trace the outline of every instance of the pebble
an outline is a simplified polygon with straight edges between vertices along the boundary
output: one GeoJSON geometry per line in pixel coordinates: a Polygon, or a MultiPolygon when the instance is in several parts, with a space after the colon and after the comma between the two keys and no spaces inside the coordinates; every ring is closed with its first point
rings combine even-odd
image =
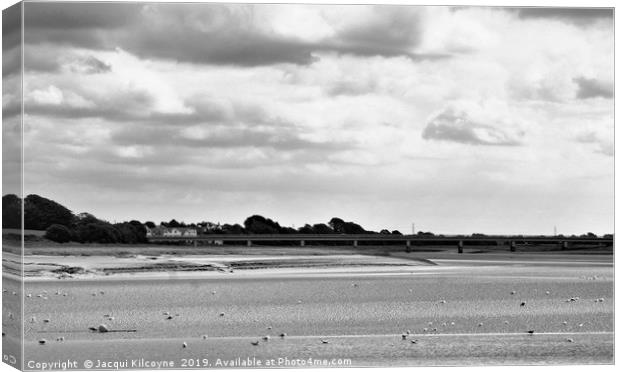
{"type": "Polygon", "coordinates": [[[204,340],[206,340],[208,337],[208,335],[203,335],[202,338],[204,340]]]}
{"type": "Polygon", "coordinates": [[[259,345],[259,341],[252,341],[251,344],[255,346],[259,345]]]}
{"type": "Polygon", "coordinates": [[[418,340],[416,338],[415,340],[411,340],[412,345],[413,344],[417,344],[418,340]]]}
{"type": "Polygon", "coordinates": [[[36,322],[36,318],[34,317],[32,317],[30,321],[31,323],[35,323],[36,322]]]}
{"type": "Polygon", "coordinates": [[[321,340],[322,344],[329,344],[329,341],[327,340],[321,340]]]}
{"type": "Polygon", "coordinates": [[[516,293],[517,292],[513,290],[512,292],[511,290],[511,295],[515,295],[516,293]]]}
{"type": "Polygon", "coordinates": [[[268,326],[267,329],[267,330],[271,330],[272,328],[272,326],[268,326]]]}
{"type": "Polygon", "coordinates": [[[567,321],[563,321],[562,323],[563,325],[567,325],[568,324],[567,321]]]}
{"type": "Polygon", "coordinates": [[[169,320],[173,319],[173,317],[169,315],[169,316],[166,317],[167,320],[169,320]]]}
{"type": "Polygon", "coordinates": [[[550,294],[550,291],[546,291],[545,294],[548,295],[550,294]]]}
{"type": "Polygon", "coordinates": [[[47,342],[47,340],[45,339],[41,339],[37,342],[41,345],[45,345],[47,342]]]}
{"type": "Polygon", "coordinates": [[[222,312],[218,315],[221,317],[222,317],[226,314],[223,312],[222,312]]]}
{"type": "Polygon", "coordinates": [[[504,321],[504,324],[509,324],[509,321],[505,320],[507,321],[504,321]]]}
{"type": "Polygon", "coordinates": [[[186,342],[183,342],[182,344],[182,348],[187,348],[187,346],[188,346],[186,342]]]}
{"type": "Polygon", "coordinates": [[[570,343],[574,342],[575,341],[571,338],[568,338],[566,341],[570,343]]]}
{"type": "Polygon", "coordinates": [[[265,336],[264,335],[262,339],[266,341],[269,341],[270,340],[270,336],[268,335],[265,336]]]}
{"type": "Polygon", "coordinates": [[[163,315],[167,316],[171,314],[167,311],[165,311],[164,310],[163,315]]]}
{"type": "Polygon", "coordinates": [[[425,332],[425,334],[428,330],[428,328],[423,328],[423,332],[425,332]]]}
{"type": "Polygon", "coordinates": [[[211,294],[215,295],[217,293],[214,289],[212,292],[211,290],[211,294]]]}
{"type": "Polygon", "coordinates": [[[584,324],[582,323],[577,326],[579,327],[583,327],[584,324]]]}
{"type": "Polygon", "coordinates": [[[482,321],[481,323],[478,324],[478,327],[482,327],[483,325],[482,321]]]}
{"type": "Polygon", "coordinates": [[[406,340],[407,338],[407,334],[402,334],[401,336],[402,340],[406,340]]]}
{"type": "Polygon", "coordinates": [[[63,337],[59,337],[55,340],[61,342],[65,340],[65,338],[63,337]]]}
{"type": "Polygon", "coordinates": [[[29,298],[32,297],[32,293],[31,295],[30,293],[25,296],[29,298]]]}
{"type": "Polygon", "coordinates": [[[451,322],[450,325],[453,326],[455,325],[455,322],[451,322]]]}
{"type": "Polygon", "coordinates": [[[50,319],[43,319],[43,323],[49,323],[50,321],[50,319]]]}
{"type": "Polygon", "coordinates": [[[281,337],[283,338],[287,336],[287,334],[285,333],[281,333],[280,336],[281,337]]]}
{"type": "Polygon", "coordinates": [[[524,301],[522,302],[521,302],[520,306],[524,307],[525,305],[526,307],[526,302],[524,301]]]}

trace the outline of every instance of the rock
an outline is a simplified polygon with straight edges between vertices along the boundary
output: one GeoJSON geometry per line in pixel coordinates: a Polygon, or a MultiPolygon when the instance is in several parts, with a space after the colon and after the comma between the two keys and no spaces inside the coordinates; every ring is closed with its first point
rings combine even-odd
{"type": "Polygon", "coordinates": [[[203,335],[202,338],[204,340],[206,340],[208,337],[208,335],[203,335]]]}
{"type": "Polygon", "coordinates": [[[455,322],[451,322],[450,325],[453,326],[455,325],[455,322]]]}
{"type": "Polygon", "coordinates": [[[282,338],[286,337],[288,335],[285,333],[281,333],[279,336],[282,338]]]}
{"type": "Polygon", "coordinates": [[[167,316],[171,314],[167,311],[165,311],[164,310],[163,315],[167,316]]]}
{"type": "Polygon", "coordinates": [[[266,335],[261,338],[265,341],[269,341],[270,340],[270,336],[268,335],[266,335]]]}
{"type": "Polygon", "coordinates": [[[571,338],[568,338],[566,341],[570,343],[574,342],[575,341],[571,338]]]}
{"type": "Polygon", "coordinates": [[[550,291],[546,291],[545,294],[548,295],[550,294],[550,291]]]}
{"type": "Polygon", "coordinates": [[[259,341],[252,341],[251,344],[255,346],[259,345],[259,341]]]}
{"type": "Polygon", "coordinates": [[[428,330],[428,328],[423,328],[423,332],[426,333],[428,330]]]}
{"type": "Polygon", "coordinates": [[[530,330],[526,332],[529,334],[532,335],[536,332],[534,330],[530,330]]]}
{"type": "Polygon", "coordinates": [[[32,297],[32,294],[29,293],[25,296],[29,298],[32,297]]]}
{"type": "Polygon", "coordinates": [[[166,317],[167,320],[169,320],[173,319],[173,317],[169,315],[169,316],[166,317]]]}
{"type": "Polygon", "coordinates": [[[512,290],[514,291],[510,291],[512,292],[509,294],[514,295],[516,294],[516,291],[512,290]]]}
{"type": "Polygon", "coordinates": [[[567,325],[567,321],[563,321],[562,323],[563,325],[567,325]]]}
{"type": "Polygon", "coordinates": [[[45,345],[47,342],[47,340],[45,339],[41,339],[37,342],[41,345],[45,345]]]}
{"type": "Polygon", "coordinates": [[[526,306],[526,302],[524,301],[522,302],[521,302],[520,306],[522,307],[526,306]]]}
{"type": "Polygon", "coordinates": [[[272,326],[268,326],[267,329],[267,330],[271,330],[272,328],[272,326]]]}
{"type": "Polygon", "coordinates": [[[441,300],[440,302],[441,304],[445,304],[446,302],[446,300],[441,300]]]}
{"type": "Polygon", "coordinates": [[[109,332],[109,329],[107,325],[105,324],[100,324],[97,329],[99,333],[105,333],[109,332]]]}
{"type": "Polygon", "coordinates": [[[418,342],[418,341],[416,338],[415,340],[411,340],[412,345],[413,344],[417,344],[418,342]]]}
{"type": "Polygon", "coordinates": [[[182,348],[187,348],[188,346],[189,345],[185,342],[182,343],[182,348]]]}
{"type": "Polygon", "coordinates": [[[221,317],[225,316],[225,314],[226,313],[222,312],[218,315],[221,317]]]}
{"type": "Polygon", "coordinates": [[[49,323],[50,321],[50,319],[43,319],[43,323],[49,323]]]}
{"type": "Polygon", "coordinates": [[[402,340],[406,340],[408,335],[406,334],[402,334],[401,336],[402,340]]]}
{"type": "Polygon", "coordinates": [[[322,339],[321,342],[323,344],[329,344],[329,340],[322,339]]]}
{"type": "Polygon", "coordinates": [[[61,342],[65,340],[65,338],[63,337],[58,337],[56,340],[56,341],[61,342]]]}
{"type": "Polygon", "coordinates": [[[481,321],[478,325],[478,327],[482,327],[483,325],[483,324],[481,321]]]}

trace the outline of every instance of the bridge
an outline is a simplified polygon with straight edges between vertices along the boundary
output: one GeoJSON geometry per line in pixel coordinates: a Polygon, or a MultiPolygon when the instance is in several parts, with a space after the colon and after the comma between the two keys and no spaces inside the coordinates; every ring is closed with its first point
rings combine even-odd
{"type": "Polygon", "coordinates": [[[581,244],[596,247],[613,247],[613,237],[580,237],[572,236],[568,237],[562,236],[507,236],[487,235],[481,236],[435,235],[431,236],[421,235],[356,234],[217,234],[209,234],[192,237],[165,237],[161,236],[155,237],[148,237],[149,242],[159,243],[166,242],[177,242],[181,241],[192,242],[196,247],[200,241],[207,242],[239,242],[244,243],[250,248],[254,242],[287,242],[296,243],[301,246],[305,246],[307,242],[343,242],[357,247],[360,242],[381,242],[402,243],[406,248],[407,253],[411,250],[412,245],[422,245],[426,243],[442,243],[448,245],[454,244],[457,248],[459,253],[463,253],[464,246],[468,243],[488,243],[499,247],[507,245],[512,252],[516,251],[517,245],[532,244],[539,244],[556,245],[561,249],[567,249],[572,245],[581,244]]]}

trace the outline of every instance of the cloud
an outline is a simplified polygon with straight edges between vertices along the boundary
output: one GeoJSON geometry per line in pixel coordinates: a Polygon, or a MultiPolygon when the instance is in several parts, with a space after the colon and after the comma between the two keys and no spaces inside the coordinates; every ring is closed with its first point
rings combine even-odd
{"type": "Polygon", "coordinates": [[[577,134],[574,138],[576,142],[584,144],[590,144],[594,145],[594,152],[597,153],[613,157],[614,155],[614,144],[613,139],[608,136],[603,135],[603,133],[600,129],[598,130],[589,130],[583,131],[577,134]]]}
{"type": "Polygon", "coordinates": [[[574,7],[570,8],[554,7],[529,7],[527,8],[514,8],[514,11],[517,11],[520,18],[525,19],[555,19],[578,25],[588,25],[598,21],[613,21],[614,12],[613,8],[580,8],[574,7]]]}
{"type": "MultiPolygon", "coordinates": [[[[403,6],[359,7],[345,7],[343,17],[354,20],[338,26],[335,33],[312,41],[302,34],[298,35],[289,28],[287,34],[276,32],[261,15],[263,10],[275,12],[280,10],[277,5],[267,6],[228,4],[122,4],[115,3],[61,4],[31,3],[26,6],[26,21],[29,25],[25,37],[26,43],[34,45],[47,43],[95,49],[111,50],[119,47],[143,58],[153,58],[200,64],[247,66],[261,66],[285,63],[304,65],[314,63],[320,53],[333,53],[363,56],[403,56],[413,60],[439,59],[449,57],[441,53],[415,53],[415,47],[420,44],[422,15],[420,8],[403,6]],[[356,20],[355,15],[363,16],[356,20]]],[[[300,9],[311,8],[299,4],[300,9]]],[[[329,25],[321,25],[329,30],[329,25]]]]}
{"type": "Polygon", "coordinates": [[[465,109],[456,107],[448,107],[443,110],[437,115],[430,119],[423,131],[422,138],[429,140],[436,140],[475,145],[514,146],[520,145],[523,132],[509,126],[507,120],[501,119],[494,121],[486,120],[479,117],[479,113],[465,109]]]}
{"type": "Polygon", "coordinates": [[[579,77],[572,80],[578,85],[578,89],[576,97],[580,99],[584,99],[600,97],[605,98],[614,98],[614,89],[613,82],[605,82],[595,79],[591,79],[583,77],[579,77]]]}

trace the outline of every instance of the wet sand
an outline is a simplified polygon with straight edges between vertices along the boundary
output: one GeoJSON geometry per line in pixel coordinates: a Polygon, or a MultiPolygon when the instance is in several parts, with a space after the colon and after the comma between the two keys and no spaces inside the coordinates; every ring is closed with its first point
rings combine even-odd
{"type": "MultiPolygon", "coordinates": [[[[350,359],[353,366],[382,365],[546,364],[587,363],[613,363],[613,270],[611,257],[572,256],[543,259],[478,256],[476,260],[437,259],[438,265],[420,265],[385,267],[367,267],[356,271],[346,267],[332,267],[310,273],[293,269],[236,270],[232,273],[214,273],[209,276],[173,273],[146,280],[126,278],[115,280],[32,280],[26,282],[26,339],[26,361],[74,358],[81,364],[84,360],[115,359],[177,360],[176,368],[183,358],[216,360],[279,359],[350,359]],[[116,332],[101,333],[88,330],[101,324],[116,332]],[[404,341],[401,335],[407,331],[411,333],[404,341]],[[37,344],[43,337],[48,342],[44,345],[37,344]],[[268,334],[270,341],[261,340],[268,334]]],[[[205,367],[220,368],[224,366],[211,364],[205,367]]]]}

